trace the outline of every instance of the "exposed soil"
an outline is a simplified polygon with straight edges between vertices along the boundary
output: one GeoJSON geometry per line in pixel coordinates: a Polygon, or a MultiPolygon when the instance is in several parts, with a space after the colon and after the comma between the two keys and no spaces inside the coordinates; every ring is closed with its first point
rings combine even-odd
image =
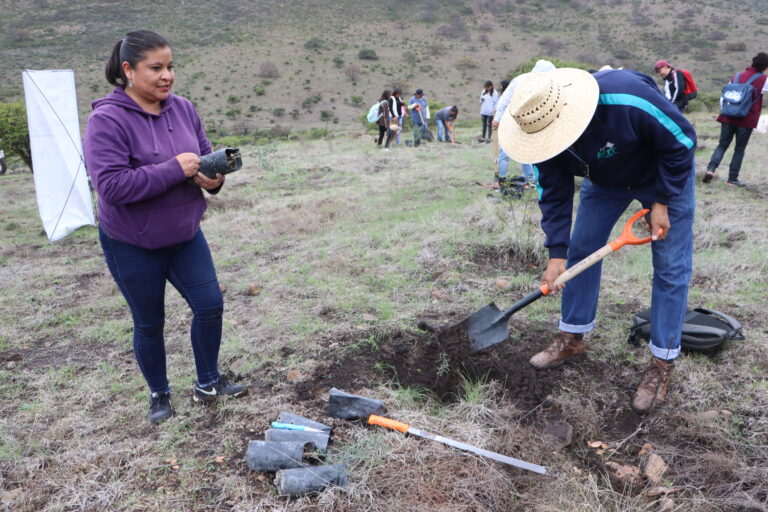
{"type": "Polygon", "coordinates": [[[558,385],[562,375],[559,370],[537,371],[528,364],[529,357],[547,343],[552,333],[545,331],[534,331],[513,334],[515,340],[507,340],[474,354],[469,354],[468,345],[461,336],[461,329],[443,329],[438,332],[423,332],[419,333],[397,332],[385,335],[373,335],[377,343],[363,344],[359,343],[360,333],[356,334],[357,338],[338,340],[344,348],[332,357],[325,357],[325,362],[320,364],[311,378],[297,385],[295,391],[299,400],[325,400],[324,395],[331,386],[350,392],[374,382],[392,382],[405,387],[415,387],[430,391],[442,401],[455,401],[464,391],[464,381],[499,381],[506,393],[506,397],[524,409],[531,409],[542,403],[558,385]]]}

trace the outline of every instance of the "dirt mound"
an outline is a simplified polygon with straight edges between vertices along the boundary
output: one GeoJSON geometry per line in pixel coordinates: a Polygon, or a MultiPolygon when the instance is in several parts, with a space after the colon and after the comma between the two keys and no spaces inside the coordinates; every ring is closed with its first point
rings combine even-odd
{"type": "Polygon", "coordinates": [[[466,382],[497,380],[507,392],[507,398],[523,408],[531,408],[541,403],[556,387],[561,375],[559,371],[536,372],[527,362],[529,357],[547,342],[552,333],[540,331],[524,333],[515,339],[500,343],[475,354],[470,354],[466,345],[455,331],[415,332],[373,333],[363,337],[364,341],[351,339],[339,342],[344,348],[320,364],[312,377],[296,386],[297,399],[306,400],[319,399],[331,386],[349,391],[378,382],[393,382],[401,386],[421,388],[430,391],[443,401],[456,401],[465,392],[466,382]]]}

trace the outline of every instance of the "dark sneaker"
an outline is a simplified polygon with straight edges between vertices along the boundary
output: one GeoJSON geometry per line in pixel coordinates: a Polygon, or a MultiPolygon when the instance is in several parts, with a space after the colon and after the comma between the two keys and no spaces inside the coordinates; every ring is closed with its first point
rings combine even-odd
{"type": "Polygon", "coordinates": [[[171,405],[170,397],[170,393],[160,393],[152,392],[150,399],[150,405],[148,415],[149,421],[154,424],[158,424],[173,416],[174,411],[171,405]]]}
{"type": "Polygon", "coordinates": [[[214,400],[219,396],[226,396],[239,397],[248,394],[248,386],[236,384],[232,382],[225,376],[221,376],[217,382],[206,387],[202,387],[195,383],[193,390],[193,400],[196,402],[208,402],[214,400]]]}
{"type": "Polygon", "coordinates": [[[652,361],[644,373],[640,383],[634,395],[631,403],[631,407],[636,413],[645,414],[651,411],[654,406],[664,401],[668,392],[670,384],[671,376],[674,366],[672,362],[668,363],[654,357],[652,357],[652,361]]]}
{"type": "Polygon", "coordinates": [[[559,366],[567,359],[574,356],[580,355],[586,352],[587,346],[583,340],[582,335],[570,334],[572,333],[559,332],[555,337],[554,341],[544,350],[534,355],[528,362],[535,368],[541,370],[553,368],[559,366]]]}
{"type": "Polygon", "coordinates": [[[702,177],[702,182],[706,184],[711,182],[714,176],[715,172],[714,170],[707,170],[703,178],[702,177]]]}
{"type": "Polygon", "coordinates": [[[745,187],[746,185],[745,183],[740,181],[737,179],[735,180],[728,180],[726,183],[727,185],[739,187],[745,187]]]}

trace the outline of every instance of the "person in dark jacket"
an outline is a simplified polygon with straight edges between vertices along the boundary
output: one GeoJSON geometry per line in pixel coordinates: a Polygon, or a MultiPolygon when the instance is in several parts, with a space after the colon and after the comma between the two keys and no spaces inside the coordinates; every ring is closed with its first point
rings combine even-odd
{"type": "Polygon", "coordinates": [[[379,130],[379,135],[377,141],[377,147],[381,148],[382,142],[386,133],[386,141],[383,149],[388,151],[389,145],[392,139],[393,133],[389,128],[392,119],[390,102],[391,96],[391,91],[387,89],[383,91],[379,101],[379,116],[377,123],[379,130]]]}
{"type": "Polygon", "coordinates": [[[209,248],[199,224],[207,205],[202,190],[216,194],[225,180],[220,174],[213,180],[198,172],[201,156],[212,152],[201,121],[191,102],[170,92],[175,80],[171,48],[165,39],[151,31],[141,30],[130,33],[115,44],[105,70],[107,81],[117,87],[111,94],[93,103],[93,112],[88,121],[84,142],[86,167],[99,198],[99,236],[107,266],[131,309],[134,325],[133,339],[134,353],[151,392],[148,418],[154,424],[173,416],[166,368],[164,336],[164,300],[166,281],[170,282],[188,302],[193,312],[191,338],[197,373],[192,395],[195,401],[210,401],[220,395],[242,396],[248,388],[231,382],[219,373],[218,360],[222,329],[223,300],[209,248]]]}
{"type": "Polygon", "coordinates": [[[606,244],[614,225],[635,199],[650,211],[648,222],[653,240],[652,331],[649,346],[652,358],[630,403],[635,412],[646,413],[666,398],[674,361],[680,354],[681,331],[687,305],[687,293],[692,268],[694,199],[694,155],[696,135],[692,126],[673,104],[664,98],[651,77],[629,70],[609,70],[591,75],[585,71],[568,68],[523,76],[501,121],[498,137],[504,150],[513,160],[535,164],[543,229],[550,260],[540,282],[552,293],[564,288],[561,304],[560,330],[549,347],[533,356],[529,362],[538,369],[552,368],[587,350],[583,336],[595,327],[601,271],[599,262],[574,278],[564,287],[554,283],[564,271],[606,244]],[[576,176],[582,176],[578,211],[571,231],[576,176]]]}
{"type": "Polygon", "coordinates": [[[658,60],[655,65],[655,72],[663,79],[664,85],[664,93],[667,98],[678,107],[681,112],[684,112],[688,102],[688,98],[684,92],[687,85],[685,75],[678,69],[673,68],[666,60],[658,60]]]}
{"type": "Polygon", "coordinates": [[[399,88],[395,88],[392,93],[392,96],[390,100],[390,106],[396,122],[400,129],[395,133],[395,145],[400,144],[400,136],[403,128],[405,116],[405,106],[402,97],[402,90],[399,88]]]}
{"type": "MultiPolygon", "coordinates": [[[[729,174],[726,184],[734,186],[743,187],[744,183],[738,179],[746,147],[752,134],[753,129],[757,127],[762,107],[763,94],[768,92],[768,85],[765,75],[752,81],[755,96],[754,101],[748,115],[743,118],[734,118],[720,114],[716,119],[721,125],[719,144],[713,153],[702,181],[706,183],[711,182],[722,159],[731,142],[735,136],[736,142],[734,152],[729,165],[729,174]]],[[[768,54],[761,52],[753,57],[751,66],[733,76],[731,82],[738,80],[739,83],[744,83],[757,73],[762,74],[768,67],[768,54]]]]}

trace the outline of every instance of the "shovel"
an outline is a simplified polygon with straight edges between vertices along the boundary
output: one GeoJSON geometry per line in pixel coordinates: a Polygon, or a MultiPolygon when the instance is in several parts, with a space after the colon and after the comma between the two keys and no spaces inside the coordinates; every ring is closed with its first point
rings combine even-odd
{"type": "MultiPolygon", "coordinates": [[[[470,352],[476,352],[509,338],[508,321],[512,314],[527,306],[550,292],[546,285],[542,285],[539,289],[522,299],[505,311],[500,311],[494,303],[486,305],[467,319],[454,327],[465,324],[470,342],[470,352]]],[[[643,238],[637,238],[632,232],[633,224],[651,210],[643,209],[631,217],[625,225],[619,237],[566,270],[554,282],[555,286],[565,283],[625,245],[642,245],[651,241],[651,237],[643,238]]]]}

